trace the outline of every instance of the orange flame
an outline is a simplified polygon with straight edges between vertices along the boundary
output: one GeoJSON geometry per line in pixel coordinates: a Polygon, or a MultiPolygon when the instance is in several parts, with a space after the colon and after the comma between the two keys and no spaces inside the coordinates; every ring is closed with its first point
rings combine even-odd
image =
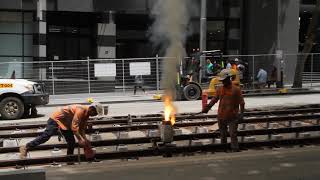
{"type": "Polygon", "coordinates": [[[172,101],[172,97],[168,95],[166,95],[163,97],[164,103],[164,121],[170,121],[171,125],[173,126],[175,123],[176,118],[175,116],[176,112],[176,108],[173,104],[172,101]]]}

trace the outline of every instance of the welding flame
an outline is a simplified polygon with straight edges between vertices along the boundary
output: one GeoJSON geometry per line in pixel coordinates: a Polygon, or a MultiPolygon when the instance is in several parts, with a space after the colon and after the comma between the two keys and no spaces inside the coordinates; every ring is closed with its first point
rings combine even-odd
{"type": "Polygon", "coordinates": [[[173,126],[175,123],[176,118],[175,116],[176,112],[176,108],[172,102],[172,96],[166,95],[163,97],[164,105],[164,121],[170,121],[171,125],[173,126]]]}

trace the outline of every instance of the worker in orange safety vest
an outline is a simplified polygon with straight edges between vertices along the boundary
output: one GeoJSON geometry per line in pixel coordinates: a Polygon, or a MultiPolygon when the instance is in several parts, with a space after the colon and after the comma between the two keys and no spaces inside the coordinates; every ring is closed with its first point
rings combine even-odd
{"type": "Polygon", "coordinates": [[[37,138],[23,146],[20,147],[20,158],[24,159],[27,155],[27,152],[35,147],[48,141],[52,136],[57,134],[59,130],[64,137],[67,143],[67,155],[73,155],[75,146],[75,140],[74,135],[77,138],[79,145],[85,148],[90,146],[90,141],[86,138],[85,131],[87,127],[87,122],[90,116],[95,116],[103,114],[103,106],[99,103],[93,103],[87,106],[85,105],[80,105],[76,104],[67,106],[60,108],[51,115],[47,122],[46,130],[37,137],[37,138]]]}

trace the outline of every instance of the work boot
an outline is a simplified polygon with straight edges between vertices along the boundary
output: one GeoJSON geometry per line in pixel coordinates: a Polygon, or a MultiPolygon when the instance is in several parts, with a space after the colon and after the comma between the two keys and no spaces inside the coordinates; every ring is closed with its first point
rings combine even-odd
{"type": "Polygon", "coordinates": [[[22,146],[19,148],[20,156],[21,159],[26,159],[27,155],[27,151],[28,153],[27,148],[24,144],[24,146],[22,146]]]}

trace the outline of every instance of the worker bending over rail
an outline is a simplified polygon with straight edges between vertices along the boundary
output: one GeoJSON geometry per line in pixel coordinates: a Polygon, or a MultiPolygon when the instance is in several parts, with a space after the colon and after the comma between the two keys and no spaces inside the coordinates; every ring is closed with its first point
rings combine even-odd
{"type": "Polygon", "coordinates": [[[85,131],[87,127],[87,122],[90,116],[102,115],[103,111],[103,106],[99,103],[92,103],[90,106],[74,104],[60,108],[52,114],[50,118],[48,119],[45,131],[32,141],[23,146],[20,147],[20,158],[24,159],[27,155],[27,152],[33,148],[48,141],[50,137],[56,134],[60,131],[64,137],[67,143],[67,155],[73,155],[74,151],[75,144],[75,140],[74,135],[75,135],[77,139],[80,146],[85,148],[88,147],[91,149],[90,141],[86,138],[85,131]]]}
{"type": "Polygon", "coordinates": [[[227,143],[227,130],[229,126],[229,132],[231,139],[231,147],[232,151],[237,152],[239,151],[238,139],[237,138],[238,122],[242,120],[243,118],[244,106],[245,104],[240,88],[232,83],[231,78],[232,75],[229,69],[225,69],[220,72],[219,76],[219,80],[223,82],[223,86],[218,89],[216,95],[212,98],[210,102],[202,111],[204,113],[208,113],[212,106],[220,100],[218,110],[218,124],[220,132],[221,140],[222,145],[227,143]],[[240,114],[239,111],[239,105],[240,107],[240,114]]]}

